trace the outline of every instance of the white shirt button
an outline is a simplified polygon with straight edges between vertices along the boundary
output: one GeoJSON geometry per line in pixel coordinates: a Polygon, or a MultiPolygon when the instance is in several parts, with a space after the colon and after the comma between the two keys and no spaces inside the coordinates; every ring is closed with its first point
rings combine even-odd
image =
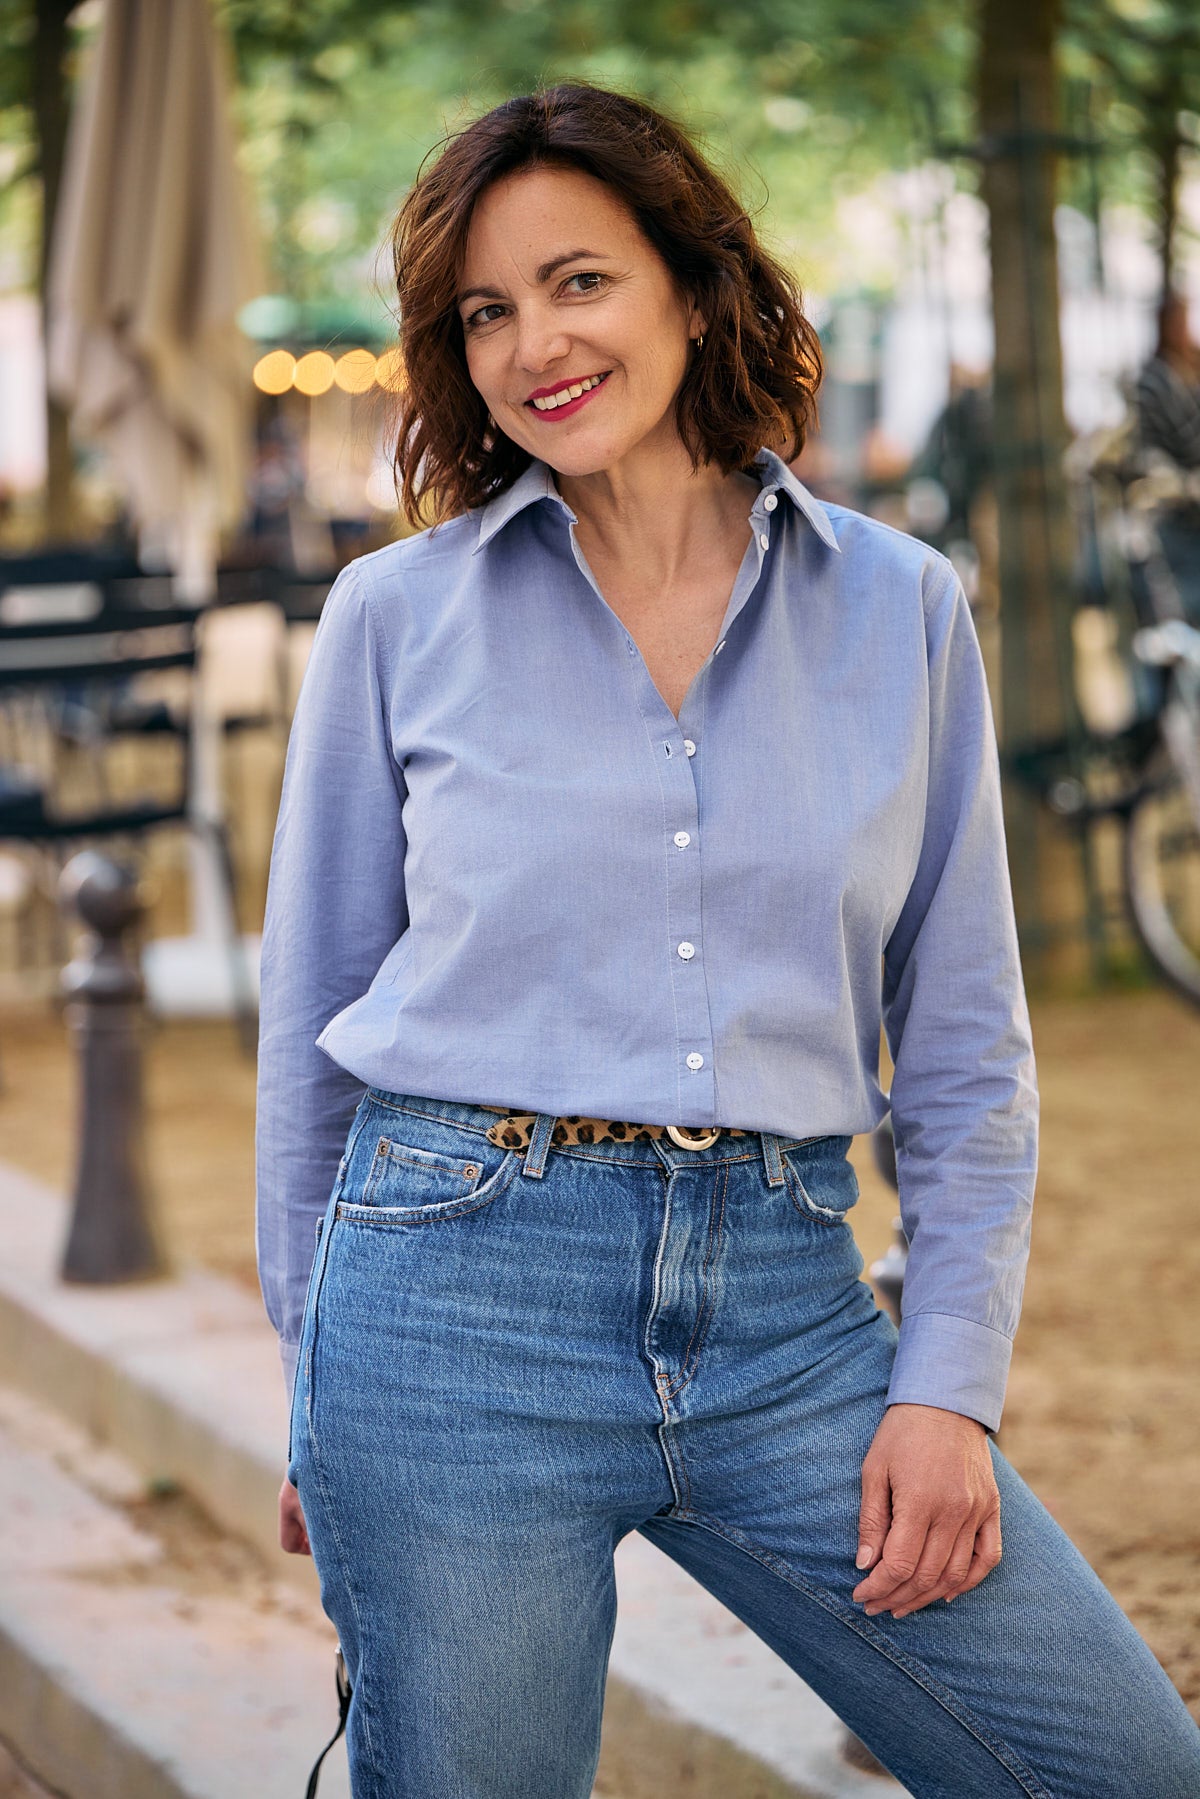
{"type": "Polygon", "coordinates": [[[760,534],[759,539],[760,546],[765,550],[769,548],[769,536],[766,532],[760,534]]]}
{"type": "Polygon", "coordinates": [[[687,941],[683,941],[678,945],[677,952],[681,959],[688,960],[692,958],[695,952],[694,945],[687,941]]]}
{"type": "Polygon", "coordinates": [[[713,654],[719,653],[725,646],[725,641],[723,638],[715,647],[713,654]]]}
{"type": "Polygon", "coordinates": [[[682,830],[674,834],[673,840],[676,846],[681,849],[687,847],[691,840],[690,834],[686,831],[682,830]]]}
{"type": "Polygon", "coordinates": [[[704,1061],[703,1055],[697,1052],[692,1052],[687,1055],[686,1062],[690,1070],[696,1071],[703,1067],[704,1061]]]}
{"type": "Polygon", "coordinates": [[[690,739],[684,739],[684,745],[686,753],[689,758],[693,756],[696,752],[696,745],[694,741],[690,739]]]}
{"type": "Polygon", "coordinates": [[[768,493],[765,497],[763,502],[765,510],[769,512],[775,510],[778,504],[778,496],[774,493],[768,493]]]}

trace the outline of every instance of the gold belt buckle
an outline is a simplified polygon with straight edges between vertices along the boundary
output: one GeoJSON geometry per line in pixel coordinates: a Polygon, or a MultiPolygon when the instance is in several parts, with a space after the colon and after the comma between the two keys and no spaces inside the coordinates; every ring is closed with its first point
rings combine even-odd
{"type": "Polygon", "coordinates": [[[721,1133],[720,1128],[704,1130],[702,1135],[684,1135],[693,1127],[679,1127],[672,1125],[666,1125],[666,1133],[677,1146],[692,1150],[703,1150],[716,1142],[721,1133]]]}

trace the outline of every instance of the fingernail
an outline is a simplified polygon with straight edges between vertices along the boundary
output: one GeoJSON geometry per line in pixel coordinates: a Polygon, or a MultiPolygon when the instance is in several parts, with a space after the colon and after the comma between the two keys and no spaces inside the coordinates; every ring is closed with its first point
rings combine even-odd
{"type": "Polygon", "coordinates": [[[884,1609],[882,1606],[876,1605],[873,1606],[869,1605],[864,1608],[866,1616],[875,1616],[884,1609]]]}
{"type": "Polygon", "coordinates": [[[873,1550],[870,1545],[861,1544],[857,1552],[855,1564],[858,1569],[863,1569],[867,1567],[873,1558],[873,1550]]]}

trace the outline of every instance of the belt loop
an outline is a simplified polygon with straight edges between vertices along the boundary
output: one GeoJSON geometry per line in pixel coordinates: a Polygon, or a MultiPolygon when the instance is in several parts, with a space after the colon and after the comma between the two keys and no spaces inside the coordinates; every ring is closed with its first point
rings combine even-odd
{"type": "Polygon", "coordinates": [[[557,1115],[538,1112],[531,1134],[530,1142],[524,1158],[522,1173],[533,1178],[542,1178],[557,1115]]]}
{"type": "Polygon", "coordinates": [[[784,1176],[781,1153],[779,1146],[780,1139],[777,1134],[761,1132],[761,1140],[765,1167],[768,1184],[774,1186],[784,1183],[784,1176]]]}

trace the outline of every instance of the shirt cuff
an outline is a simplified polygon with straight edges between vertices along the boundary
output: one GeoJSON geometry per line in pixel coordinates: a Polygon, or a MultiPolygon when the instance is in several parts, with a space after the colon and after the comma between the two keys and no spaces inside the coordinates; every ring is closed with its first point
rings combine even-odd
{"type": "Polygon", "coordinates": [[[280,1355],[284,1375],[289,1411],[292,1403],[299,1350],[299,1344],[280,1339],[279,1343],[280,1355]]]}
{"type": "Polygon", "coordinates": [[[972,1417],[992,1432],[999,1427],[1012,1352],[1012,1341],[997,1330],[957,1316],[938,1313],[923,1312],[902,1316],[898,1346],[887,1396],[887,1404],[910,1403],[944,1408],[972,1417]]]}

